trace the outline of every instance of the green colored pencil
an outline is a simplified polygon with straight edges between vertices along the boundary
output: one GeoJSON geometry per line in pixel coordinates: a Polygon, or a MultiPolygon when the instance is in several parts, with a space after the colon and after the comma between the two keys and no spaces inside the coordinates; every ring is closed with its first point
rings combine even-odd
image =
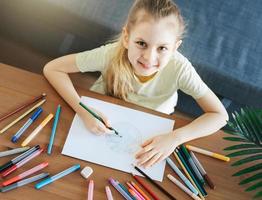
{"type": "Polygon", "coordinates": [[[120,135],[119,134],[114,128],[111,127],[108,127],[102,118],[91,110],[85,105],[81,102],[78,103],[93,116],[105,125],[107,129],[108,128],[110,130],[114,131],[114,133],[120,137],[123,137],[120,135]]]}
{"type": "Polygon", "coordinates": [[[179,148],[175,149],[175,151],[180,159],[181,161],[184,165],[187,171],[188,172],[195,183],[202,195],[205,197],[207,196],[207,193],[204,188],[195,177],[191,171],[188,165],[181,154],[181,152],[177,149],[179,148]]]}

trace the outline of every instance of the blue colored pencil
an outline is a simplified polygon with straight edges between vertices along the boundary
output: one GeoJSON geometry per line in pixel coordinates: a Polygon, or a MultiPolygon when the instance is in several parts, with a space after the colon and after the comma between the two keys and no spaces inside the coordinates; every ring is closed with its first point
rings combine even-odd
{"type": "Polygon", "coordinates": [[[11,139],[11,140],[13,143],[17,142],[20,137],[26,130],[39,116],[42,112],[43,110],[40,106],[26,122],[16,133],[11,139]]]}
{"type": "Polygon", "coordinates": [[[60,114],[61,110],[61,105],[58,105],[55,116],[54,120],[51,134],[49,143],[47,153],[48,154],[50,155],[52,151],[52,147],[53,145],[54,139],[56,132],[56,130],[60,114]]]}

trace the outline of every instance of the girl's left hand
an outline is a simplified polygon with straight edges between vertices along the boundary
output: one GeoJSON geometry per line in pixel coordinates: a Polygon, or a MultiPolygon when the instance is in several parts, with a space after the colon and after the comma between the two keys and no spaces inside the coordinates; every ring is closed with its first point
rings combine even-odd
{"type": "Polygon", "coordinates": [[[142,150],[141,150],[134,156],[137,160],[137,165],[142,167],[147,168],[163,160],[169,156],[174,150],[177,146],[177,144],[175,140],[175,136],[174,131],[170,133],[157,136],[156,136],[144,142],[141,146],[142,146],[142,150]]]}

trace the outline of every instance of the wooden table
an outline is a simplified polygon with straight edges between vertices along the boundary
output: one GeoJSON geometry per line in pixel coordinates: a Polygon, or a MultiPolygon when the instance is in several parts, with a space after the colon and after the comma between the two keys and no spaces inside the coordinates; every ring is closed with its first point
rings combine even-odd
{"type": "MultiPolygon", "coordinates": [[[[43,76],[26,71],[10,66],[4,64],[0,64],[0,115],[4,114],[22,103],[42,93],[47,93],[47,101],[43,106],[44,111],[37,123],[33,123],[25,135],[24,139],[50,112],[55,113],[57,105],[61,104],[62,110],[51,157],[44,153],[17,170],[14,174],[7,177],[8,179],[44,161],[49,161],[49,166],[43,171],[55,174],[75,164],[79,163],[83,169],[87,164],[95,170],[91,177],[95,182],[94,199],[99,200],[106,199],[104,187],[109,184],[107,180],[110,176],[123,183],[130,180],[135,181],[130,174],[122,172],[95,164],[65,156],[61,154],[62,149],[74,115],[73,111],[52,88],[43,76]]],[[[34,189],[34,183],[30,184],[9,192],[0,194],[0,199],[16,200],[15,199],[25,200],[35,199],[40,200],[53,199],[57,200],[62,199],[73,199],[75,200],[86,199],[87,191],[87,182],[80,174],[80,170],[67,176],[39,190],[34,189]]],[[[197,154],[198,157],[215,184],[217,189],[213,190],[206,187],[209,196],[205,199],[220,200],[242,200],[251,199],[252,194],[244,192],[244,188],[238,185],[240,178],[230,176],[237,170],[228,163],[205,156],[197,154]]],[[[179,127],[184,125],[189,122],[175,116],[169,116],[128,103],[106,96],[104,96],[78,88],[78,94],[93,97],[135,109],[169,118],[173,118],[177,121],[175,127],[179,127]]],[[[203,147],[212,151],[224,154],[223,149],[231,144],[223,139],[223,132],[219,131],[211,136],[190,142],[193,145],[203,147]]],[[[10,141],[11,136],[18,130],[28,117],[7,130],[4,134],[0,135],[0,151],[5,151],[8,147],[11,148],[19,147],[21,142],[14,144],[10,141]]],[[[49,123],[30,144],[33,145],[39,144],[44,147],[48,144],[51,131],[52,123],[49,123]]],[[[164,181],[160,184],[178,199],[192,199],[179,189],[164,176],[164,181]]],[[[148,181],[144,180],[161,199],[168,199],[158,189],[151,185],[148,181]]],[[[21,114],[20,112],[10,117],[0,123],[0,129],[21,114]]],[[[123,199],[114,188],[110,186],[115,199],[123,199]]],[[[13,156],[0,158],[0,165],[10,160],[13,156]]],[[[166,166],[165,175],[169,173],[175,175],[168,165],[166,166]]],[[[175,160],[172,154],[171,159],[175,160]]],[[[2,183],[4,178],[0,178],[2,183]]]]}

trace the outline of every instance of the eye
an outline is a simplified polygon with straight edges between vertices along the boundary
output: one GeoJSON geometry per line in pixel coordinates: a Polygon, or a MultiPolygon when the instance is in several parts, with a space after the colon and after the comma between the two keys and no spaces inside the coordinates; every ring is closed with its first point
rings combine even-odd
{"type": "Polygon", "coordinates": [[[135,43],[139,45],[138,46],[145,48],[146,47],[146,43],[142,41],[138,41],[135,43]]]}
{"type": "Polygon", "coordinates": [[[164,51],[168,50],[167,47],[163,46],[160,46],[159,49],[160,51],[164,51]]]}

